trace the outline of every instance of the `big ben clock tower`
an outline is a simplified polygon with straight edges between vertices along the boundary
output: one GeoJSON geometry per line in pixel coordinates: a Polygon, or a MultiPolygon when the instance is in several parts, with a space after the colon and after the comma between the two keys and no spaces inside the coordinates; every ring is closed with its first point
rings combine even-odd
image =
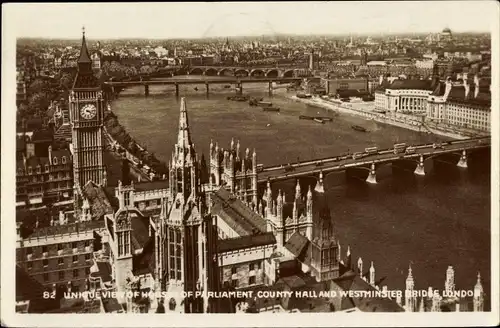
{"type": "Polygon", "coordinates": [[[73,164],[75,187],[78,189],[84,186],[88,181],[92,181],[101,186],[105,180],[105,169],[103,161],[103,129],[104,107],[103,95],[99,84],[92,71],[92,62],[87,47],[85,37],[85,32],[83,29],[82,45],[78,62],[78,71],[69,97],[70,117],[72,128],[73,164]]]}

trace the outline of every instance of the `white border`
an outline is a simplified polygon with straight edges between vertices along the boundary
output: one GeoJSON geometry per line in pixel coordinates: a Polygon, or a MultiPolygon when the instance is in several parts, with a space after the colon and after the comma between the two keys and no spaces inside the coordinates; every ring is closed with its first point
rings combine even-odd
{"type": "MultiPolygon", "coordinates": [[[[485,15],[484,19],[491,19],[492,51],[492,130],[491,219],[491,291],[486,291],[490,295],[492,312],[476,313],[373,313],[297,314],[259,314],[167,315],[142,315],[122,314],[118,315],[106,314],[50,314],[40,315],[15,314],[15,218],[14,195],[15,175],[15,118],[15,97],[16,91],[15,80],[16,18],[13,14],[14,10],[18,11],[23,4],[11,4],[3,5],[2,16],[2,128],[1,149],[3,156],[1,175],[1,237],[2,242],[1,253],[1,315],[2,325],[11,326],[29,326],[46,327],[69,326],[75,327],[104,326],[130,327],[143,326],[157,327],[166,326],[218,326],[222,327],[245,326],[263,327],[273,325],[302,327],[313,326],[357,326],[361,325],[386,326],[469,326],[496,325],[500,322],[499,315],[499,213],[500,193],[499,166],[500,162],[499,141],[500,121],[499,104],[499,29],[499,6],[497,1],[476,1],[477,5],[483,6],[491,16],[485,15]]],[[[40,19],[51,19],[57,25],[57,17],[40,17],[40,19]]],[[[425,2],[424,6],[432,6],[435,2],[425,2]]],[[[284,11],[291,3],[282,3],[284,11]]],[[[464,1],[457,2],[457,7],[464,1]]]]}

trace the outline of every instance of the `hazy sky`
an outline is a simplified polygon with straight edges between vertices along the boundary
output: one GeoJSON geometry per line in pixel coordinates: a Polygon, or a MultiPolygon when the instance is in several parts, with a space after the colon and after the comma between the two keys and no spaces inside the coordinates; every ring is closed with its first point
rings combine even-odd
{"type": "Polygon", "coordinates": [[[448,26],[453,31],[492,31],[492,22],[499,8],[495,1],[449,1],[391,2],[304,2],[259,3],[255,2],[239,3],[106,3],[8,4],[3,6],[4,17],[9,19],[9,24],[5,31],[14,33],[18,37],[79,38],[83,24],[90,39],[109,38],[126,38],[130,37],[165,38],[182,37],[193,38],[209,36],[255,35],[281,33],[304,34],[386,33],[413,32],[437,32],[448,26]]]}

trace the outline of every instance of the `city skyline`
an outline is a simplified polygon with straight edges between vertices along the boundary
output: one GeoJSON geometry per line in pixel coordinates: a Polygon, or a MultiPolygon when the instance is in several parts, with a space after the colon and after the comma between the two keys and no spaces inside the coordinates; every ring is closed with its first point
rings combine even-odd
{"type": "Polygon", "coordinates": [[[326,3],[314,2],[310,4],[298,3],[287,3],[285,8],[282,3],[216,3],[174,4],[152,3],[143,4],[132,11],[129,4],[122,3],[85,5],[81,4],[53,4],[46,6],[35,4],[9,5],[5,7],[12,17],[17,17],[10,30],[18,37],[45,37],[69,39],[77,39],[83,25],[90,38],[145,38],[150,39],[173,38],[187,38],[191,39],[211,37],[275,35],[285,34],[292,35],[339,35],[353,33],[357,34],[436,33],[448,27],[454,32],[492,32],[491,20],[486,17],[496,13],[488,2],[462,1],[459,6],[453,2],[414,2],[326,3]],[[54,24],[52,19],[39,20],[40,16],[51,18],[60,17],[59,24],[54,24]],[[109,17],[121,17],[118,24],[110,23],[109,17]],[[300,15],[301,20],[292,19],[300,15]],[[63,24],[66,28],[60,29],[63,24]],[[207,15],[211,10],[213,14],[207,15]]]}

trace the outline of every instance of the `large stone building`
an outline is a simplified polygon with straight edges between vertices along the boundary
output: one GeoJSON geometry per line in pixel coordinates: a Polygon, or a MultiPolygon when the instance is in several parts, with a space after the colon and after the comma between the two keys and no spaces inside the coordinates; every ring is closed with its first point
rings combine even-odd
{"type": "Polygon", "coordinates": [[[463,80],[462,85],[454,85],[449,78],[445,82],[441,82],[437,85],[432,93],[428,96],[426,117],[427,121],[447,126],[473,129],[478,131],[487,132],[491,132],[491,95],[490,86],[481,84],[480,78],[476,74],[473,78],[466,76],[463,80]]]}
{"type": "Polygon", "coordinates": [[[73,178],[72,165],[73,159],[70,151],[65,149],[57,150],[52,150],[52,146],[48,146],[48,156],[36,156],[32,153],[30,156],[22,155],[22,159],[17,161],[16,182],[16,199],[18,208],[33,208],[43,206],[43,203],[58,201],[71,200],[73,196],[73,178]]]}
{"type": "Polygon", "coordinates": [[[431,80],[399,79],[391,83],[387,81],[383,81],[375,92],[375,108],[378,110],[411,114],[425,114],[427,110],[427,97],[431,94],[436,82],[431,80]]]}

